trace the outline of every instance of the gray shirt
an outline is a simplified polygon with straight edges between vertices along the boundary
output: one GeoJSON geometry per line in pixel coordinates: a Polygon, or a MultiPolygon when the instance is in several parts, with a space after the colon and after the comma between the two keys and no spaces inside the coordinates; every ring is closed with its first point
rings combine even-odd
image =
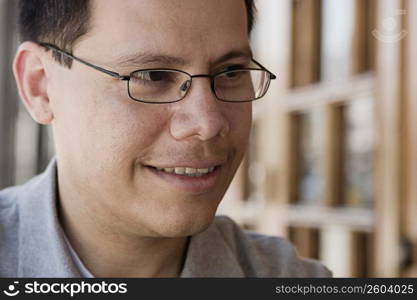
{"type": "MultiPolygon", "coordinates": [[[[0,191],[0,277],[81,277],[80,271],[65,240],[65,235],[60,225],[57,213],[57,165],[56,160],[52,160],[45,172],[33,178],[24,185],[13,187],[0,191]]],[[[228,217],[218,215],[208,229],[191,237],[182,271],[179,277],[331,277],[330,271],[317,261],[299,257],[291,244],[284,239],[244,231],[228,217]]]]}

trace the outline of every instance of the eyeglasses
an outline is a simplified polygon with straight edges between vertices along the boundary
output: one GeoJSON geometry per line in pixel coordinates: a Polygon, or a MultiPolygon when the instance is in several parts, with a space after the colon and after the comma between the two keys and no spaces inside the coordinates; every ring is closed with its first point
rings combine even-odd
{"type": "Polygon", "coordinates": [[[127,75],[120,75],[119,73],[111,71],[90,63],[66,52],[53,45],[45,43],[39,44],[46,48],[54,51],[68,58],[72,59],[122,81],[127,81],[128,94],[130,98],[136,101],[153,104],[160,104],[177,102],[185,98],[192,84],[193,78],[210,78],[211,82],[211,89],[218,100],[226,102],[248,102],[262,98],[266,93],[269,87],[271,81],[277,77],[256,61],[252,60],[254,67],[243,68],[238,66],[232,66],[223,71],[213,74],[201,74],[193,75],[181,70],[165,68],[136,70],[127,75]]]}

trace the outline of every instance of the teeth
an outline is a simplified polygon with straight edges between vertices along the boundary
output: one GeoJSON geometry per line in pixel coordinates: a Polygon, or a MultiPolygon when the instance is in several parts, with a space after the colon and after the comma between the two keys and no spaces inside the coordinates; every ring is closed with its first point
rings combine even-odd
{"type": "Polygon", "coordinates": [[[196,168],[182,167],[168,168],[164,168],[156,167],[157,170],[162,171],[169,173],[174,173],[179,175],[183,175],[199,177],[209,173],[213,171],[216,167],[202,168],[196,168]]]}
{"type": "Polygon", "coordinates": [[[186,169],[187,168],[181,167],[177,167],[174,169],[174,173],[177,174],[181,175],[185,173],[186,169]]]}
{"type": "Polygon", "coordinates": [[[191,174],[195,174],[197,170],[198,169],[192,168],[185,168],[185,172],[187,175],[191,174]]]}
{"type": "Polygon", "coordinates": [[[197,169],[197,172],[201,174],[205,174],[209,172],[209,169],[207,168],[203,168],[205,169],[197,169]]]}

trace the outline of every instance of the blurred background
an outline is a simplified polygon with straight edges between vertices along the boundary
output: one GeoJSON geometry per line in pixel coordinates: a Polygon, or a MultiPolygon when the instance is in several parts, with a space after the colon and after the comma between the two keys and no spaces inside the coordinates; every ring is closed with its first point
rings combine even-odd
{"type": "MultiPolygon", "coordinates": [[[[219,214],[227,214],[248,230],[283,236],[291,240],[301,255],[321,260],[334,272],[335,277],[400,277],[417,276],[417,0],[257,0],[258,18],[252,38],[255,58],[279,77],[271,85],[269,94],[262,100],[254,104],[254,122],[249,150],[219,209],[219,214]]],[[[31,119],[19,100],[11,70],[11,65],[18,42],[16,31],[15,0],[0,0],[0,147],[0,188],[21,183],[43,170],[54,152],[50,128],[38,125],[31,119]]]]}

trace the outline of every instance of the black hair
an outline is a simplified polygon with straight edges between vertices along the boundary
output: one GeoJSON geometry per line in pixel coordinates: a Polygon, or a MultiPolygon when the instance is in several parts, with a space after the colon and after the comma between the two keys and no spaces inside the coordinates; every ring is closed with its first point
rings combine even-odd
{"type": "Polygon", "coordinates": [[[247,18],[248,30],[248,34],[250,34],[254,26],[255,21],[256,17],[256,11],[255,0],[245,0],[246,7],[247,11],[247,18]]]}
{"type": "MultiPolygon", "coordinates": [[[[18,21],[20,36],[23,41],[44,42],[56,45],[63,50],[71,52],[76,42],[88,31],[89,9],[89,0],[19,0],[19,17],[18,21]]],[[[71,59],[64,58],[54,51],[55,58],[61,63],[69,67],[71,66],[71,59]]]]}
{"type": "MultiPolygon", "coordinates": [[[[89,21],[90,13],[89,0],[19,0],[19,15],[18,22],[21,39],[25,41],[42,42],[52,44],[67,52],[71,53],[77,41],[89,31],[89,21]]],[[[252,31],[255,17],[255,7],[254,0],[244,0],[247,8],[248,34],[252,31]]],[[[61,63],[71,68],[71,59],[62,56],[58,53],[54,51],[54,57],[61,63]]]]}

